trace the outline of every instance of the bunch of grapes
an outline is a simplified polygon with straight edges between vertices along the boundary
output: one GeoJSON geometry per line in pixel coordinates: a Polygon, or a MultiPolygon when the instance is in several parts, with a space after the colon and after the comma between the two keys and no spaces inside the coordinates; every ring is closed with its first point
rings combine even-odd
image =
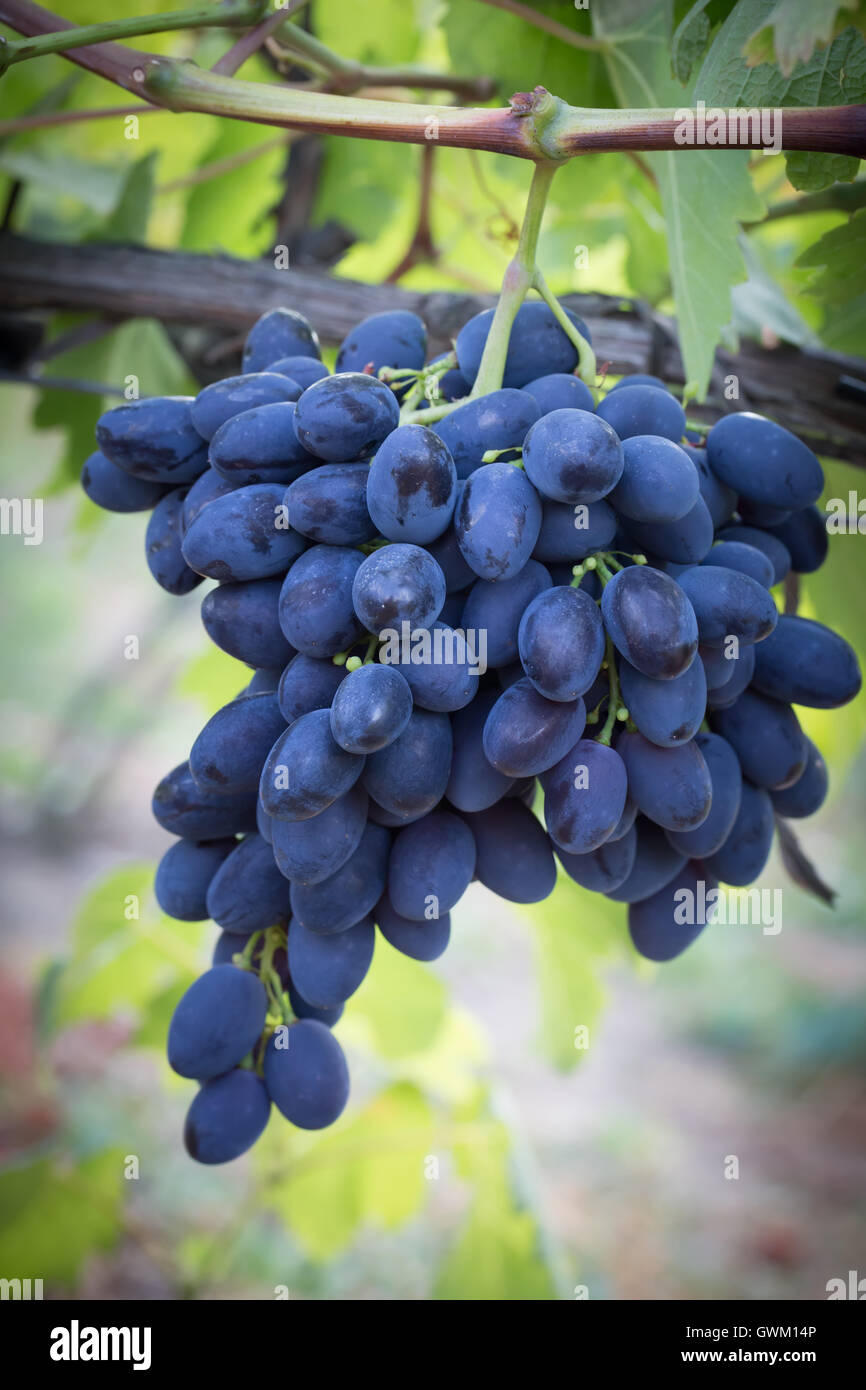
{"type": "Polygon", "coordinates": [[[204,726],[185,761],[159,782],[152,805],[158,824],[177,838],[158,866],[155,892],[164,911],[181,920],[213,919],[221,930],[210,969],[181,997],[169,1029],[168,1058],[177,1073],[200,1082],[184,1131],[189,1154],[206,1164],[227,1161],[249,1148],[264,1129],[272,1104],[294,1125],[315,1130],[336,1120],[349,1097],[347,1063],[331,1029],[370,968],[376,932],[413,959],[433,961],[448,945],[451,910],[474,879],[512,903],[539,902],[553,891],[559,866],[581,886],[626,904],[634,947],[654,962],[676,957],[704,925],[675,911],[684,894],[750,884],[765,867],[777,818],[811,815],[827,795],[826,765],[801,728],[793,705],[833,708],[853,698],[861,683],[854,651],[823,624],[779,613],[772,591],[789,574],[815,571],[827,554],[819,460],[778,424],[748,412],[725,416],[702,443],[660,379],[623,379],[599,402],[576,374],[578,350],[545,304],[528,302],[516,314],[500,390],[471,395],[493,316],[482,312],[462,328],[453,352],[427,363],[425,325],[407,311],[372,315],[347,336],[329,373],[307,320],[285,309],[266,313],[246,338],[242,374],[205,387],[195,398],[142,399],[106,412],[82,477],[87,495],[109,511],[151,510],[146,560],[157,583],[178,596],[214,579],[201,607],[204,626],[215,644],[254,670],[248,687],[204,726]]]}

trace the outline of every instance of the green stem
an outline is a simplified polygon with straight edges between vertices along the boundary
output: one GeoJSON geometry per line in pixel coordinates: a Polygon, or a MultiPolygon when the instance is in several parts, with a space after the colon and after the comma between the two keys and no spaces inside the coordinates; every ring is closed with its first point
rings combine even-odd
{"type": "Polygon", "coordinates": [[[607,717],[602,730],[598,737],[599,742],[609,747],[619,707],[619,686],[614,647],[609,634],[606,639],[606,653],[609,687],[609,703],[607,717]]]}
{"type": "Polygon", "coordinates": [[[545,162],[535,166],[516,252],[505,272],[502,288],[471,395],[477,397],[499,389],[502,383],[511,330],[518,310],[533,284],[537,271],[536,263],[537,245],[547,198],[556,168],[556,164],[545,162]]]}
{"type": "Polygon", "coordinates": [[[332,85],[344,92],[351,92],[364,86],[373,87],[403,86],[429,90],[447,90],[484,99],[492,95],[494,84],[487,79],[459,77],[423,68],[403,67],[390,68],[366,65],[338,54],[304,29],[292,23],[286,23],[280,31],[279,43],[312,72],[330,77],[332,85]]]}
{"type": "Polygon", "coordinates": [[[4,44],[0,52],[0,72],[18,62],[106,42],[183,29],[207,27],[226,27],[253,24],[264,16],[268,8],[268,0],[225,0],[222,4],[201,5],[177,12],[124,18],[63,30],[4,44]]]}
{"type": "Polygon", "coordinates": [[[588,340],[584,337],[565,311],[547,284],[541,271],[536,269],[533,279],[533,286],[545,301],[562,329],[577,349],[579,354],[578,375],[592,390],[595,386],[597,370],[595,354],[588,340]]]}

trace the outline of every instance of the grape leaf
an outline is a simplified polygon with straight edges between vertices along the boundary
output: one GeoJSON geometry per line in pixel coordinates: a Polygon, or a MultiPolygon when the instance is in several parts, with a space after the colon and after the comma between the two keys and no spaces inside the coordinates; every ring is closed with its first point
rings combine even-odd
{"type": "MultiPolygon", "coordinates": [[[[795,66],[790,76],[784,76],[776,66],[768,63],[749,68],[742,52],[757,15],[764,17],[771,11],[772,0],[740,0],[714,40],[695,82],[695,95],[710,105],[725,107],[774,108],[855,104],[866,100],[866,43],[856,30],[848,27],[825,49],[795,66]]],[[[794,187],[806,191],[816,191],[838,181],[855,179],[860,164],[856,157],[795,151],[787,154],[787,174],[794,187]]]]}
{"type": "Polygon", "coordinates": [[[778,0],[764,24],[755,29],[748,41],[744,51],[749,67],[776,60],[784,76],[790,76],[797,62],[808,62],[816,47],[828,44],[832,38],[843,10],[857,10],[860,0],[810,0],[805,6],[801,0],[778,0]]]}
{"type": "Polygon", "coordinates": [[[123,1151],[111,1149],[87,1156],[73,1168],[47,1157],[25,1167],[8,1168],[0,1177],[0,1263],[6,1276],[39,1278],[66,1286],[73,1283],[85,1259],[95,1252],[112,1248],[120,1234],[123,1193],[123,1151]]]}
{"type": "Polygon", "coordinates": [[[671,41],[671,65],[674,74],[683,85],[688,81],[695,63],[705,50],[711,27],[710,20],[705,11],[712,0],[696,0],[674,29],[671,41]]]}
{"type": "Polygon", "coordinates": [[[796,264],[805,268],[814,268],[817,272],[805,291],[821,299],[825,314],[821,335],[826,345],[836,351],[862,354],[866,340],[866,209],[861,209],[845,223],[829,231],[817,242],[801,254],[796,264]]]}
{"type": "MultiPolygon", "coordinates": [[[[706,393],[716,347],[730,318],[731,286],[745,278],[745,268],[736,237],[740,220],[758,220],[763,214],[763,204],[751,185],[746,151],[683,150],[645,155],[657,179],[665,218],[680,340],[687,383],[700,398],[706,393]]],[[[597,29],[604,23],[604,36],[615,41],[607,59],[620,104],[626,108],[651,107],[681,108],[692,99],[671,76],[663,12],[654,6],[643,12],[640,37],[629,38],[625,23],[634,24],[634,9],[621,0],[600,13],[593,10],[597,29]]]]}

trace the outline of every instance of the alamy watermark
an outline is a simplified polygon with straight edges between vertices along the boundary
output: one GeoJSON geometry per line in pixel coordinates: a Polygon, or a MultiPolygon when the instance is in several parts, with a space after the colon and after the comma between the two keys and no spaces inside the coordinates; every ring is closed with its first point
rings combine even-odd
{"type": "Polygon", "coordinates": [[[0,498],[0,533],[4,536],[10,535],[23,536],[25,545],[38,545],[42,543],[44,533],[43,526],[44,503],[42,498],[0,498]]]}
{"type": "Polygon", "coordinates": [[[767,153],[780,154],[782,147],[782,110],[778,108],[707,108],[705,101],[698,101],[695,108],[680,108],[673,113],[675,122],[674,139],[678,146],[707,147],[727,146],[760,147],[767,153]]]}
{"type": "Polygon", "coordinates": [[[475,676],[483,675],[487,669],[487,629],[453,629],[445,625],[431,629],[415,628],[407,621],[402,621],[399,632],[396,628],[384,628],[378,635],[382,646],[379,651],[379,659],[383,664],[438,665],[467,665],[471,674],[475,676]]]}
{"type": "Polygon", "coordinates": [[[778,935],[782,929],[782,889],[754,888],[729,892],[710,886],[703,880],[698,880],[695,889],[685,888],[676,889],[674,893],[674,922],[678,925],[750,925],[761,926],[764,935],[778,935]]]}

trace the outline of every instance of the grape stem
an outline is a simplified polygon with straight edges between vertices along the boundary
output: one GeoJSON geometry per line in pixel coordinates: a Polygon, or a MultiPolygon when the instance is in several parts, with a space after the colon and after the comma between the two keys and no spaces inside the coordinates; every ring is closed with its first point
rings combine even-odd
{"type": "Polygon", "coordinates": [[[614,647],[609,634],[606,638],[606,659],[609,687],[609,702],[606,720],[597,741],[606,746],[610,746],[611,738],[619,709],[619,686],[614,647]]]}

